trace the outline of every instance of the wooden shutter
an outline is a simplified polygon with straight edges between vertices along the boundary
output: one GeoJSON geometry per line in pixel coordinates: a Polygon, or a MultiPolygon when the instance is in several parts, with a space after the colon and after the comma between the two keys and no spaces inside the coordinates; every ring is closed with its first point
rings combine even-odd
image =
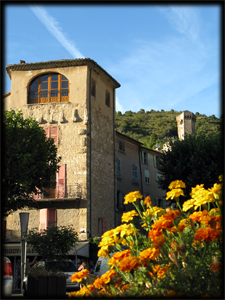
{"type": "Polygon", "coordinates": [[[56,209],[54,208],[50,208],[49,210],[48,208],[47,217],[47,227],[52,227],[56,226],[56,209]]]}
{"type": "Polygon", "coordinates": [[[46,138],[49,138],[50,136],[50,132],[49,128],[51,127],[43,127],[44,130],[46,135],[46,138]]]}
{"type": "Polygon", "coordinates": [[[57,198],[64,198],[65,196],[65,186],[66,170],[66,165],[64,164],[59,164],[60,167],[58,172],[57,175],[57,198]]]}
{"type": "Polygon", "coordinates": [[[147,153],[147,163],[150,167],[150,153],[147,153]]]}
{"type": "Polygon", "coordinates": [[[144,164],[144,151],[141,152],[142,156],[142,164],[144,164]]]}
{"type": "Polygon", "coordinates": [[[50,127],[49,126],[50,130],[49,129],[50,133],[49,137],[54,139],[54,144],[57,145],[58,145],[58,127],[56,126],[52,126],[54,127],[50,127]]]}
{"type": "Polygon", "coordinates": [[[40,209],[39,212],[39,232],[40,232],[45,229],[47,229],[47,211],[48,209],[46,208],[44,209],[40,209]]]}
{"type": "Polygon", "coordinates": [[[104,217],[102,220],[102,233],[106,232],[106,220],[104,217]]]}

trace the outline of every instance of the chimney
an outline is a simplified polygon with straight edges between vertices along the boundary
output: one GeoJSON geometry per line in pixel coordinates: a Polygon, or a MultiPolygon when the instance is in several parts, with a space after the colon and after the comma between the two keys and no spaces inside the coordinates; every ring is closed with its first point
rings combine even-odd
{"type": "Polygon", "coordinates": [[[26,62],[24,60],[20,60],[20,64],[24,64],[26,62]]]}

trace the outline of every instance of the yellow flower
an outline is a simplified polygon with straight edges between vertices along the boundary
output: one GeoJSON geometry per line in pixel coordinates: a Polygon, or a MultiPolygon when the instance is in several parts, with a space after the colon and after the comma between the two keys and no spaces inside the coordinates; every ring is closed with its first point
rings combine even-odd
{"type": "Polygon", "coordinates": [[[133,220],[134,215],[135,216],[138,216],[138,213],[134,210],[131,211],[123,213],[121,220],[123,222],[128,222],[132,220],[133,220]]]}
{"type": "Polygon", "coordinates": [[[223,182],[223,174],[221,174],[218,179],[219,179],[220,182],[223,182]]]}
{"type": "Polygon", "coordinates": [[[213,187],[208,189],[209,192],[212,193],[212,194],[216,200],[217,200],[221,199],[222,195],[222,184],[219,184],[215,183],[213,187]]]}
{"type": "Polygon", "coordinates": [[[176,181],[172,181],[169,186],[168,188],[171,190],[173,189],[182,188],[186,188],[186,187],[185,183],[181,180],[174,180],[176,181]]]}
{"type": "Polygon", "coordinates": [[[158,215],[156,216],[159,216],[165,213],[165,210],[163,208],[155,206],[156,207],[149,208],[151,209],[146,209],[145,213],[144,211],[143,213],[143,217],[146,218],[149,216],[152,217],[154,213],[158,215]]]}
{"type": "Polygon", "coordinates": [[[171,198],[173,200],[175,198],[177,198],[181,196],[181,195],[184,196],[183,190],[181,188],[178,188],[174,189],[170,190],[172,191],[167,192],[167,195],[166,200],[167,200],[171,198]]]}
{"type": "Polygon", "coordinates": [[[131,192],[124,197],[125,201],[124,200],[124,204],[132,203],[137,201],[137,199],[141,199],[143,198],[143,194],[142,196],[139,191],[133,191],[135,192],[131,192]]]}
{"type": "Polygon", "coordinates": [[[185,201],[183,204],[182,210],[185,212],[190,209],[190,208],[194,206],[195,200],[194,199],[190,199],[190,200],[185,201]]]}
{"type": "Polygon", "coordinates": [[[191,228],[189,219],[183,219],[179,222],[178,226],[179,230],[182,231],[183,231],[186,226],[187,228],[187,226],[191,228]]]}

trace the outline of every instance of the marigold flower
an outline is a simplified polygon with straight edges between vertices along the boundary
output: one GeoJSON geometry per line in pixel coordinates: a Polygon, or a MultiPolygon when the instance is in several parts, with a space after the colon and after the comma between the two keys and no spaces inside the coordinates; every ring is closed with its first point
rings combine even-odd
{"type": "Polygon", "coordinates": [[[123,272],[129,272],[133,269],[137,269],[140,265],[140,262],[138,258],[134,256],[128,256],[130,257],[126,257],[120,261],[119,261],[117,265],[120,271],[121,270],[123,272]]]}
{"type": "Polygon", "coordinates": [[[85,269],[81,271],[73,274],[71,277],[71,281],[74,282],[74,281],[79,282],[81,282],[82,281],[84,277],[89,277],[88,273],[90,273],[90,271],[86,269],[85,269]]]}
{"type": "Polygon", "coordinates": [[[148,206],[149,207],[152,205],[151,200],[152,199],[148,196],[147,196],[144,201],[144,205],[148,206]]]}
{"type": "Polygon", "coordinates": [[[205,211],[199,211],[192,213],[189,217],[189,219],[193,220],[191,221],[196,221],[200,222],[200,221],[203,216],[207,216],[208,214],[207,210],[203,210],[205,211]]]}
{"type": "Polygon", "coordinates": [[[221,174],[218,178],[220,182],[223,182],[223,174],[221,174]]]}
{"type": "Polygon", "coordinates": [[[139,258],[142,261],[151,260],[155,260],[159,255],[159,248],[153,247],[151,247],[146,249],[141,252],[140,251],[139,258]]]}
{"type": "Polygon", "coordinates": [[[183,228],[186,228],[187,226],[190,227],[191,227],[189,219],[183,219],[179,222],[178,227],[181,232],[185,229],[183,228]]]}
{"type": "Polygon", "coordinates": [[[153,240],[153,247],[157,248],[158,247],[159,247],[164,244],[165,240],[165,236],[166,235],[162,234],[158,236],[153,240]]]}
{"type": "Polygon", "coordinates": [[[220,184],[215,183],[213,187],[208,189],[209,192],[212,193],[213,197],[217,200],[219,200],[221,198],[222,194],[222,186],[221,182],[220,184]]]}
{"type": "Polygon", "coordinates": [[[210,264],[210,268],[213,272],[217,273],[215,272],[218,272],[221,267],[221,264],[216,257],[214,257],[212,263],[210,264]]]}
{"type": "Polygon", "coordinates": [[[123,213],[121,220],[123,222],[127,222],[132,221],[134,216],[138,216],[139,214],[134,210],[131,211],[123,213]]]}
{"type": "Polygon", "coordinates": [[[188,200],[183,203],[182,209],[185,213],[187,211],[194,206],[195,200],[194,199],[190,199],[188,200]]]}
{"type": "Polygon", "coordinates": [[[218,239],[220,235],[220,232],[217,230],[211,229],[213,228],[206,227],[205,228],[201,228],[196,231],[194,239],[196,240],[199,239],[203,241],[204,239],[207,242],[211,242],[215,239],[218,239]]]}
{"type": "Polygon", "coordinates": [[[114,253],[112,257],[109,261],[108,264],[110,265],[114,265],[118,263],[118,262],[126,257],[127,257],[131,255],[131,251],[132,250],[128,249],[121,252],[118,252],[114,253]]]}
{"type": "Polygon", "coordinates": [[[100,289],[108,283],[109,283],[112,277],[116,276],[117,273],[116,270],[110,270],[108,271],[95,280],[93,284],[97,289],[100,289]]]}
{"type": "Polygon", "coordinates": [[[217,215],[219,213],[219,209],[218,208],[214,208],[210,210],[209,213],[211,215],[217,215]]]}
{"type": "Polygon", "coordinates": [[[186,188],[186,187],[185,183],[181,180],[174,180],[176,181],[172,181],[169,186],[168,188],[171,190],[173,189],[182,188],[186,188]]]}
{"type": "Polygon", "coordinates": [[[179,198],[181,195],[184,196],[184,193],[182,189],[178,188],[176,189],[172,189],[171,191],[167,192],[167,195],[166,200],[167,200],[171,198],[173,200],[175,198],[179,198]]]}
{"type": "Polygon", "coordinates": [[[135,192],[131,192],[124,197],[124,204],[132,203],[137,201],[137,199],[141,199],[143,198],[143,194],[142,196],[139,191],[133,191],[135,192]]]}

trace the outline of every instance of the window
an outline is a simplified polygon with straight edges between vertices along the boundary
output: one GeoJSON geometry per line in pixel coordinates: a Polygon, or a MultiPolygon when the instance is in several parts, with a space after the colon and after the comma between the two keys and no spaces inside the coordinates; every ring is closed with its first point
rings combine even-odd
{"type": "Polygon", "coordinates": [[[117,158],[117,177],[121,178],[121,162],[119,158],[117,158]]]}
{"type": "Polygon", "coordinates": [[[145,178],[145,182],[146,184],[150,184],[150,175],[149,170],[145,169],[144,172],[145,178]]]}
{"type": "Polygon", "coordinates": [[[156,177],[157,187],[159,188],[160,187],[158,181],[161,177],[162,178],[163,175],[158,173],[157,172],[156,177]]]}
{"type": "Polygon", "coordinates": [[[105,231],[106,233],[106,219],[104,218],[99,218],[98,221],[98,232],[101,236],[105,231]]]}
{"type": "Polygon", "coordinates": [[[109,108],[110,106],[110,93],[107,91],[106,90],[105,97],[105,103],[109,108]]]}
{"type": "Polygon", "coordinates": [[[145,153],[147,152],[142,151],[142,163],[145,164],[150,165],[150,153],[145,153]]]}
{"type": "Polygon", "coordinates": [[[57,222],[56,215],[56,209],[54,208],[44,208],[39,210],[39,231],[41,231],[48,228],[56,226],[57,222]]]}
{"type": "Polygon", "coordinates": [[[69,83],[68,79],[64,76],[60,74],[56,73],[51,73],[49,74],[43,74],[37,77],[32,80],[29,87],[29,91],[28,104],[39,103],[65,102],[69,102],[69,83]]]}
{"type": "Polygon", "coordinates": [[[117,191],[117,210],[122,211],[123,211],[125,207],[124,206],[124,201],[125,193],[121,192],[122,191],[117,191]]]}
{"type": "Polygon", "coordinates": [[[158,168],[159,166],[159,157],[155,155],[154,156],[154,167],[158,168]]]}
{"type": "Polygon", "coordinates": [[[66,165],[64,164],[59,164],[59,169],[57,174],[56,172],[56,177],[51,179],[53,180],[51,181],[55,181],[55,186],[48,188],[49,187],[44,188],[43,193],[39,190],[37,195],[33,194],[33,198],[35,199],[56,198],[65,198],[66,196],[66,165]]]}
{"type": "Polygon", "coordinates": [[[96,95],[96,84],[94,80],[92,78],[91,81],[91,96],[95,97],[96,95]]]}
{"type": "Polygon", "coordinates": [[[54,144],[57,145],[58,145],[58,126],[54,126],[50,127],[43,127],[43,128],[45,131],[46,137],[49,138],[53,138],[54,140],[54,144]]]}
{"type": "Polygon", "coordinates": [[[137,170],[137,166],[134,164],[132,164],[132,181],[136,183],[138,182],[137,170]]]}
{"type": "Polygon", "coordinates": [[[119,140],[119,150],[123,152],[125,152],[125,144],[124,140],[119,140]]]}

